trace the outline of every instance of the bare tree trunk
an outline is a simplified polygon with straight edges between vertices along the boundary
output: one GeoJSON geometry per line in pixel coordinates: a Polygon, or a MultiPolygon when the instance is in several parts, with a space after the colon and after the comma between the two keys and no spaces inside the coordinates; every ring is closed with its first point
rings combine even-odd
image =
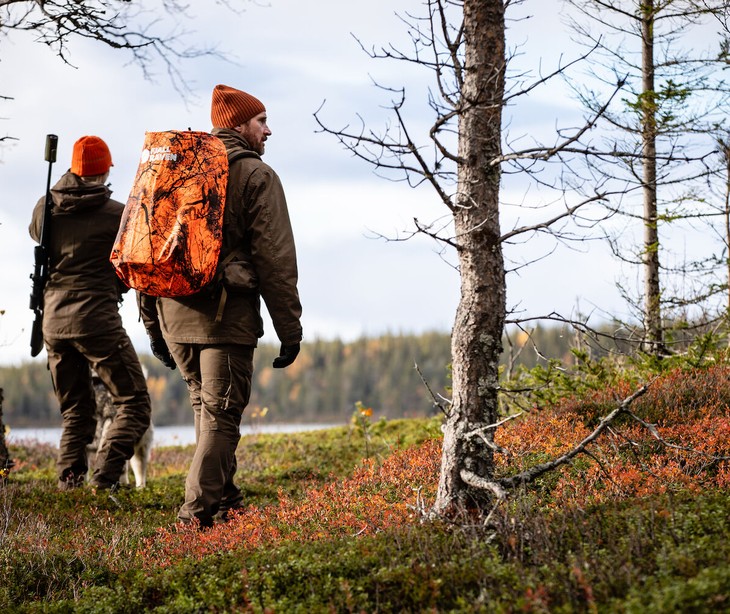
{"type": "Polygon", "coordinates": [[[461,285],[461,295],[452,334],[453,401],[444,429],[441,475],[434,509],[436,513],[448,514],[468,509],[484,509],[488,495],[486,491],[470,487],[460,477],[464,469],[487,479],[493,475],[493,456],[489,444],[493,436],[491,429],[476,437],[473,432],[498,420],[498,370],[506,307],[504,266],[500,240],[499,209],[500,169],[489,164],[501,154],[501,119],[505,64],[504,0],[465,0],[463,6],[465,53],[464,79],[460,101],[458,193],[454,216],[461,285]]]}
{"type": "MultiPolygon", "coordinates": [[[[720,145],[725,165],[724,207],[725,237],[726,262],[727,274],[726,278],[727,290],[727,304],[726,319],[730,322],[730,140],[724,142],[720,141],[720,145]]],[[[730,333],[729,331],[728,344],[730,347],[730,333]]]]}
{"type": "Polygon", "coordinates": [[[641,6],[642,16],[642,127],[643,183],[644,206],[643,211],[644,235],[643,264],[644,268],[645,350],[653,354],[660,354],[663,349],[663,336],[660,300],[661,295],[659,273],[659,245],[657,217],[656,122],[657,103],[655,90],[654,37],[655,13],[654,0],[644,0],[641,6]]]}

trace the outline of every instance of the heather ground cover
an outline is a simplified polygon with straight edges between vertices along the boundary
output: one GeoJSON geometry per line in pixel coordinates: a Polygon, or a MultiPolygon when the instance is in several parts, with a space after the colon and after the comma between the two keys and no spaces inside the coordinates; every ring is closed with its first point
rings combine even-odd
{"type": "MultiPolygon", "coordinates": [[[[29,443],[11,449],[16,465],[0,492],[0,611],[13,612],[730,612],[730,464],[720,458],[730,455],[730,367],[714,366],[701,369],[677,369],[657,377],[643,396],[583,456],[514,493],[486,518],[432,519],[426,515],[437,486],[440,457],[440,418],[382,421],[358,404],[352,426],[298,434],[249,436],[239,446],[239,471],[248,506],[226,523],[204,532],[179,528],[174,521],[192,448],[174,447],[155,450],[147,489],[122,491],[112,498],[86,490],[58,494],[53,486],[53,447],[29,443]]],[[[511,454],[498,456],[498,474],[508,475],[569,450],[637,384],[627,379],[541,407],[503,425],[496,442],[511,454]]]]}

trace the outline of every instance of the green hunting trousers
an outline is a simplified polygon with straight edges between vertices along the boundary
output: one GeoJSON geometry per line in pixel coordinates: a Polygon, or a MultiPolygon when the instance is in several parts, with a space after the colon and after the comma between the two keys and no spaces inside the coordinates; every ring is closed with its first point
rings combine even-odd
{"type": "Polygon", "coordinates": [[[137,355],[127,334],[123,331],[96,336],[71,339],[45,338],[49,367],[63,420],[63,427],[57,463],[59,487],[81,486],[88,471],[87,446],[93,441],[96,431],[96,404],[90,369],[94,369],[109,391],[117,411],[102,447],[98,450],[92,484],[102,488],[109,488],[117,483],[124,469],[125,463],[134,454],[134,447],[150,425],[151,407],[146,381],[137,355]]]}
{"type": "Polygon", "coordinates": [[[212,526],[215,514],[241,505],[242,493],[233,481],[237,469],[236,450],[240,437],[240,425],[243,412],[250,399],[253,365],[254,347],[236,344],[218,344],[210,345],[167,342],[169,349],[187,385],[194,414],[196,448],[186,480],[185,489],[185,500],[178,512],[178,518],[188,522],[197,519],[202,526],[212,526]]]}

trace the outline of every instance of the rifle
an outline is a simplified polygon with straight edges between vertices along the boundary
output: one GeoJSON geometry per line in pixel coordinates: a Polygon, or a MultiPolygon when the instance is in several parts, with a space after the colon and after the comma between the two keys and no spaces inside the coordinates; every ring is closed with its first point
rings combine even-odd
{"type": "Polygon", "coordinates": [[[48,163],[48,172],[46,192],[39,244],[34,249],[34,255],[35,259],[34,270],[30,277],[32,281],[32,291],[30,297],[30,309],[34,311],[35,315],[31,333],[31,356],[35,357],[39,354],[43,346],[42,322],[43,316],[43,294],[49,273],[50,238],[52,201],[51,190],[51,176],[52,166],[56,159],[58,136],[53,134],[48,134],[46,138],[45,159],[48,163]]]}

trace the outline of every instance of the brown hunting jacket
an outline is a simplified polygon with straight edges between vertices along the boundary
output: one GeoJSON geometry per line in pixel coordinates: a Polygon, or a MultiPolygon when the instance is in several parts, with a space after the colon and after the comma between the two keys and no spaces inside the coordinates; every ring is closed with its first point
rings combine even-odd
{"type": "MultiPolygon", "coordinates": [[[[110,253],[117,234],[124,205],[110,198],[111,191],[106,185],[87,183],[69,171],[63,175],[51,190],[53,202],[50,231],[50,254],[49,277],[44,290],[43,337],[66,338],[89,337],[116,331],[123,327],[119,309],[122,286],[109,260],[110,253]]],[[[45,198],[41,198],[34,209],[29,231],[33,240],[40,241],[45,198]]]]}
{"type": "Polygon", "coordinates": [[[302,310],[297,288],[298,274],[295,245],[283,187],[277,174],[252,151],[244,139],[234,130],[216,128],[211,132],[225,143],[230,161],[224,217],[223,238],[219,262],[219,284],[189,297],[169,298],[140,297],[142,318],[151,338],[159,336],[161,331],[166,340],[181,343],[234,343],[256,346],[264,331],[260,311],[260,298],[264,300],[278,338],[284,344],[295,344],[302,340],[301,314],[302,310]],[[220,304],[220,282],[225,287],[227,295],[220,318],[216,321],[220,304]]]}

